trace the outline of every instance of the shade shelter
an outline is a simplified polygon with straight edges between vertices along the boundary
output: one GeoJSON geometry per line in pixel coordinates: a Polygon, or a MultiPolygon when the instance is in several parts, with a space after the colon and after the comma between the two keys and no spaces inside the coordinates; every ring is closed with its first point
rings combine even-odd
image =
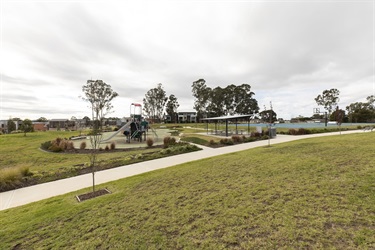
{"type": "Polygon", "coordinates": [[[235,121],[236,127],[236,134],[238,134],[238,130],[237,126],[239,118],[240,119],[247,119],[248,123],[248,129],[249,131],[250,124],[250,120],[253,115],[231,115],[227,116],[222,116],[218,117],[206,118],[202,119],[203,121],[207,121],[207,133],[208,131],[208,123],[211,121],[215,122],[215,131],[217,134],[217,122],[221,121],[225,121],[225,135],[227,138],[229,134],[228,131],[228,125],[229,121],[235,121]]]}

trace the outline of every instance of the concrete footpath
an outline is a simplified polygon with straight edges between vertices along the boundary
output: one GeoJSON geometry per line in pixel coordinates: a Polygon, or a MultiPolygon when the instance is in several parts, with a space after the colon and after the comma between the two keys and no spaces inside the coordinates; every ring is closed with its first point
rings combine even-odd
{"type": "MultiPolygon", "coordinates": [[[[265,140],[250,143],[246,143],[214,149],[200,146],[203,150],[198,151],[144,162],[123,166],[101,171],[95,173],[95,180],[96,184],[101,184],[155,170],[169,167],[184,163],[211,157],[235,152],[268,145],[269,140],[265,140]]],[[[92,186],[92,173],[87,174],[65,179],[27,187],[0,193],[0,210],[11,208],[63,194],[75,191],[92,186]]],[[[303,139],[317,137],[340,135],[339,131],[332,133],[328,133],[298,136],[280,135],[270,141],[271,145],[303,139]]],[[[360,133],[364,130],[344,131],[342,134],[360,133]]]]}

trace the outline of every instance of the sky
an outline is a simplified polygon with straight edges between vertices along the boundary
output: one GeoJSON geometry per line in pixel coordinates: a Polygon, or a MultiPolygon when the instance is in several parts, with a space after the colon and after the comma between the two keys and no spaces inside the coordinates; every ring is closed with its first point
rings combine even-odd
{"type": "Polygon", "coordinates": [[[0,61],[1,65],[0,106],[0,120],[18,117],[22,119],[36,119],[40,117],[69,119],[73,116],[80,118],[91,115],[89,105],[79,97],[83,95],[82,87],[90,79],[101,79],[120,95],[112,101],[114,107],[109,117],[120,117],[129,116],[131,103],[141,103],[147,91],[161,83],[167,95],[174,94],[180,103],[179,111],[192,111],[194,103],[191,86],[198,79],[205,79],[208,87],[249,84],[261,109],[270,108],[270,102],[279,118],[289,119],[300,115],[309,117],[313,115],[313,109],[318,107],[314,99],[325,90],[335,88],[340,91],[340,109],[354,102],[365,102],[367,96],[375,94],[375,4],[374,0],[332,1],[311,1],[305,0],[295,1],[217,1],[211,0],[141,1],[76,1],[66,0],[34,1],[0,0],[0,61]]]}

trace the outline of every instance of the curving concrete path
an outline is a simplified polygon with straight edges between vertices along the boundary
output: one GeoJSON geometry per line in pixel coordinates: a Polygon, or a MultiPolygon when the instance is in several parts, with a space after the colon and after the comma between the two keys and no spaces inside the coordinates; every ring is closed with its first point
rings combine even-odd
{"type": "MultiPolygon", "coordinates": [[[[119,167],[101,171],[95,173],[95,178],[96,184],[101,184],[155,170],[169,167],[188,162],[216,156],[268,145],[268,140],[264,140],[250,143],[246,143],[213,149],[213,148],[200,146],[203,150],[185,154],[168,157],[119,167]]],[[[64,194],[92,186],[92,173],[87,174],[65,179],[27,187],[0,193],[0,210],[4,210],[52,197],[64,194]]],[[[317,137],[339,135],[339,132],[299,136],[279,135],[271,141],[271,145],[303,139],[317,137]]],[[[364,132],[363,130],[344,131],[342,134],[347,134],[364,132]]]]}

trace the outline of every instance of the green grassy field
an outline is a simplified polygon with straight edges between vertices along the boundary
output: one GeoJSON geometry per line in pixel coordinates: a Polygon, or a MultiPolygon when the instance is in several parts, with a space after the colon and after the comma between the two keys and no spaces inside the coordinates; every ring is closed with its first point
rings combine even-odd
{"type": "Polygon", "coordinates": [[[375,144],[375,133],[364,133],[303,140],[294,142],[249,150],[189,163],[124,179],[102,185],[114,193],[80,203],[75,200],[74,195],[85,193],[88,189],[0,212],[0,249],[198,249],[375,249],[375,166],[374,162],[375,144]]]}

